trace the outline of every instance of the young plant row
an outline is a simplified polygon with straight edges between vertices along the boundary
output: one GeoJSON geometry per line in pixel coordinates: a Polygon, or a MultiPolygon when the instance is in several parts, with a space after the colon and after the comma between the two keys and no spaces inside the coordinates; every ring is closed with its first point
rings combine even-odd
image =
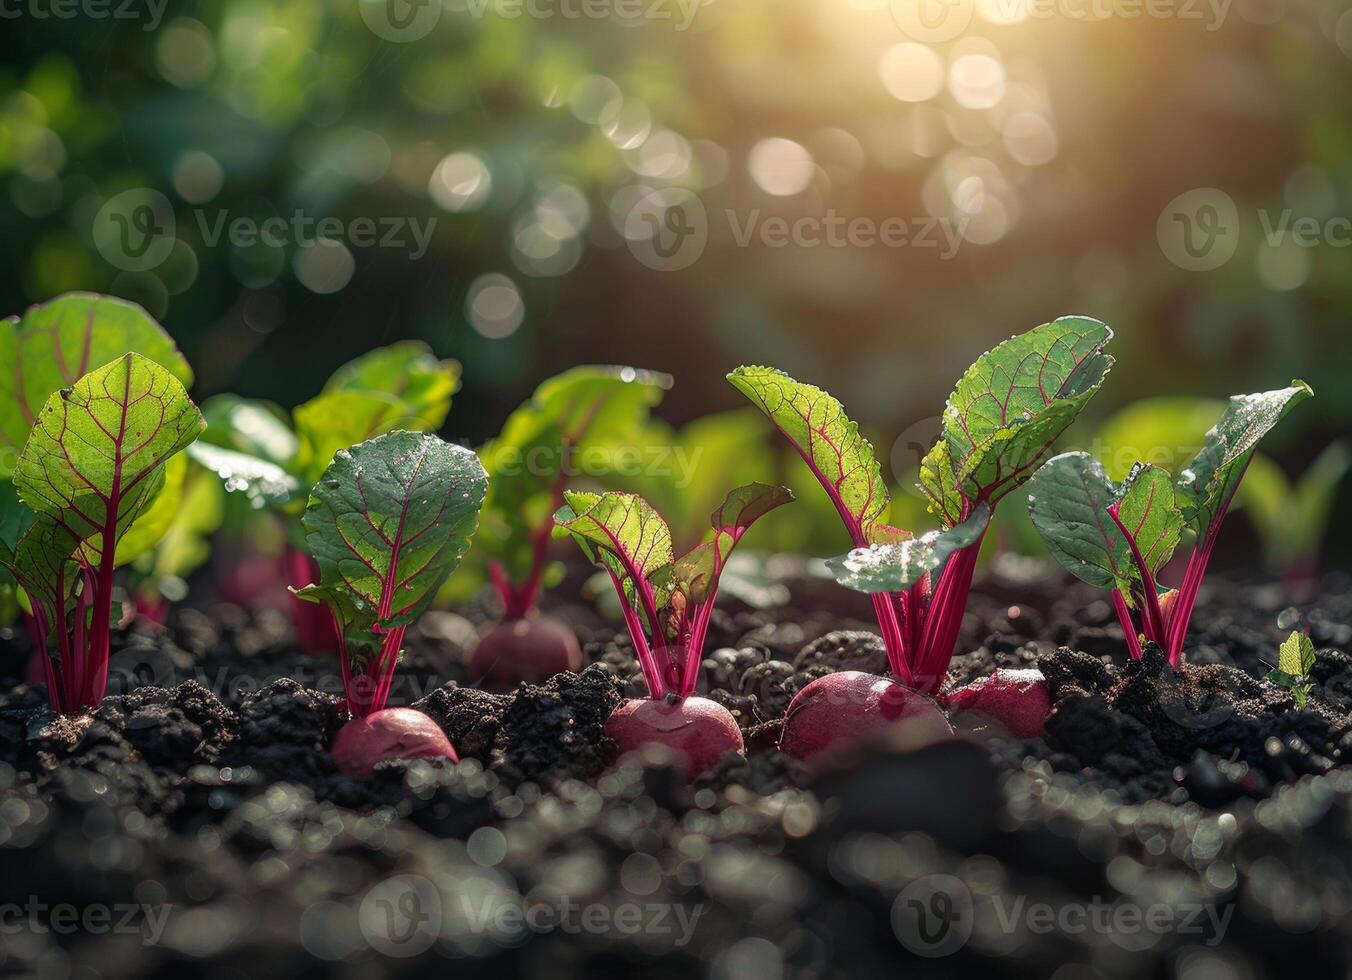
{"type": "MultiPolygon", "coordinates": [[[[731,490],[713,513],[703,539],[678,555],[670,527],[643,496],[569,488],[575,473],[606,472],[606,453],[656,405],[670,378],[628,368],[577,368],[545,383],[478,454],[430,435],[446,418],[458,371],[416,343],[382,348],[341,369],[318,396],[287,416],[266,404],[220,395],[199,411],[186,394],[192,373],[163,330],[132,304],[74,293],[0,325],[0,353],[15,369],[0,379],[0,439],[14,461],[0,473],[0,563],[27,602],[53,710],[70,714],[98,705],[106,685],[115,568],[162,546],[184,515],[167,483],[183,485],[181,451],[257,507],[291,515],[304,510],[288,551],[301,632],[315,646],[337,645],[351,720],[334,744],[342,768],[361,775],[382,758],[455,754],[441,729],[416,711],[385,708],[406,630],[439,597],[468,553],[481,562],[505,609],[503,623],[480,640],[471,667],[489,685],[508,686],[581,666],[575,638],[534,611],[539,592],[555,578],[548,556],[551,537],[572,538],[611,581],[650,697],[623,702],[606,727],[622,750],[655,740],[671,747],[697,772],[744,745],[727,709],[696,694],[709,621],[730,556],[757,519],[795,499],[789,488],[754,482],[731,490]],[[594,468],[576,465],[582,451],[597,454],[594,468]]],[[[1084,452],[1046,457],[1109,374],[1111,329],[1090,317],[1064,317],[1012,338],[978,358],[958,382],[944,409],[941,434],[921,465],[920,486],[939,527],[921,534],[889,525],[890,495],[874,450],[832,395],[769,367],[741,367],[727,377],[795,448],[841,519],[852,550],[826,563],[840,584],[870,595],[888,657],[890,677],[843,671],[812,680],[791,700],[779,745],[804,760],[846,741],[885,731],[913,746],[952,734],[945,710],[979,710],[1023,738],[1040,733],[1049,704],[1037,671],[1003,672],[955,691],[942,687],[959,635],[980,548],[1000,502],[1026,485],[1033,523],[1058,561],[1082,579],[1110,591],[1133,657],[1153,642],[1178,664],[1192,612],[1222,522],[1261,437],[1311,391],[1306,384],[1235,398],[1180,476],[1142,464],[1119,486],[1084,452]],[[1159,575],[1186,534],[1192,545],[1187,569],[1177,589],[1160,584],[1159,575]]]]}

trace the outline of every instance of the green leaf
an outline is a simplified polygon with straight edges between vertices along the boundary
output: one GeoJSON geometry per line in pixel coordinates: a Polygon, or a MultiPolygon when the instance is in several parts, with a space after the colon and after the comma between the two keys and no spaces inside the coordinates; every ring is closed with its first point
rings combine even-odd
{"type": "Polygon", "coordinates": [[[1253,455],[1241,486],[1238,497],[1263,541],[1268,560],[1276,570],[1282,571],[1317,561],[1326,533],[1339,486],[1352,466],[1352,451],[1345,442],[1335,441],[1327,446],[1293,485],[1279,466],[1260,452],[1253,455]]]}
{"type": "Polygon", "coordinates": [[[955,500],[959,494],[969,501],[987,500],[993,506],[1022,482],[1099,389],[1114,361],[1103,350],[1114,334],[1106,324],[1087,317],[1065,316],[1006,341],[980,357],[958,382],[946,405],[940,442],[947,452],[937,445],[922,467],[922,487],[935,503],[935,514],[948,522],[953,521],[955,500]]]}
{"type": "Polygon", "coordinates": [[[1203,448],[1178,477],[1177,490],[1186,523],[1201,537],[1206,534],[1231,500],[1258,443],[1292,407],[1314,394],[1304,381],[1295,380],[1289,388],[1232,397],[1224,414],[1206,436],[1203,448]]]}
{"type": "Polygon", "coordinates": [[[1275,669],[1266,674],[1266,679],[1272,683],[1289,690],[1293,690],[1299,686],[1300,682],[1297,678],[1280,670],[1275,669]]]}
{"type": "Polygon", "coordinates": [[[405,342],[374,350],[338,369],[318,396],[296,408],[293,415],[300,446],[291,470],[306,484],[314,482],[327,467],[337,451],[394,430],[421,432],[439,429],[448,414],[452,395],[458,384],[458,364],[438,361],[421,342],[405,342]]]}
{"type": "Polygon", "coordinates": [[[929,501],[929,511],[946,527],[952,527],[961,521],[967,498],[962,491],[953,466],[953,459],[946,439],[942,434],[922,460],[919,477],[918,486],[929,501]]]}
{"type": "Polygon", "coordinates": [[[172,576],[184,579],[207,560],[211,552],[210,537],[223,523],[225,510],[224,490],[216,476],[197,466],[188,467],[180,504],[167,530],[151,554],[144,556],[136,565],[157,578],[172,576]]]}
{"type": "Polygon", "coordinates": [[[12,555],[13,551],[22,535],[37,521],[39,515],[20,501],[11,479],[0,479],[0,550],[0,555],[12,555]]]}
{"type": "Polygon", "coordinates": [[[0,321],[0,434],[0,477],[9,476],[40,410],[52,394],[90,372],[133,350],[161,365],[186,386],[192,384],[192,370],[163,329],[139,306],[119,299],[87,293],[68,293],[50,302],[30,308],[21,318],[13,317],[0,321]]]}
{"type": "Polygon", "coordinates": [[[646,580],[650,574],[673,562],[671,533],[664,520],[643,498],[633,494],[612,492],[603,494],[564,491],[565,505],[555,513],[555,537],[572,536],[591,561],[599,548],[601,560],[617,575],[636,583],[646,580]]]}
{"type": "Polygon", "coordinates": [[[320,583],[302,590],[303,596],[328,602],[343,621],[389,629],[410,624],[425,609],[468,549],[486,490],[487,476],[474,453],[427,434],[395,431],[339,452],[314,488],[302,520],[310,550],[320,569],[320,583]]]}
{"type": "Polygon", "coordinates": [[[884,518],[888,511],[890,496],[871,445],[860,433],[858,425],[846,416],[842,403],[821,389],[795,380],[783,372],[769,367],[741,366],[728,375],[729,382],[758,406],[790,441],[831,498],[856,544],[867,543],[872,526],[884,518]]]}
{"type": "Polygon", "coordinates": [[[990,507],[982,502],[967,520],[953,528],[929,532],[919,537],[890,544],[874,544],[828,560],[826,564],[840,585],[861,592],[874,593],[903,591],[913,585],[927,573],[938,572],[956,551],[975,545],[980,541],[990,520],[990,507]]]}
{"type": "Polygon", "coordinates": [[[481,545],[501,560],[513,582],[527,578],[535,560],[531,535],[551,522],[560,486],[566,478],[582,476],[594,478],[611,475],[615,454],[597,453],[610,439],[631,446],[651,407],[657,404],[672,383],[668,375],[620,366],[580,366],[544,381],[531,397],[510,415],[498,437],[483,447],[479,454],[490,476],[490,490],[485,506],[485,532],[480,535],[481,545]]]}
{"type": "Polygon", "coordinates": [[[460,366],[456,361],[440,361],[425,343],[418,341],[403,341],[369,352],[339,368],[324,386],[323,395],[346,391],[377,392],[392,395],[400,401],[407,416],[418,424],[404,424],[404,428],[416,431],[433,431],[443,424],[450,408],[452,396],[459,386],[460,366]]]}
{"type": "Polygon", "coordinates": [[[1064,567],[1083,581],[1105,590],[1119,589],[1127,594],[1136,576],[1127,543],[1113,521],[1108,509],[1118,498],[1119,490],[1108,478],[1101,463],[1086,452],[1069,452],[1055,457],[1045,463],[1028,482],[1029,511],[1032,521],[1054,558],[1064,567]]]}
{"type": "Polygon", "coordinates": [[[1124,480],[1139,461],[1157,465],[1176,475],[1202,447],[1205,434],[1225,408],[1222,400],[1189,396],[1160,396],[1136,401],[1112,414],[1096,431],[1096,454],[1111,479],[1124,480]]]}
{"type": "Polygon", "coordinates": [[[189,462],[187,454],[179,454],[169,458],[164,467],[165,477],[163,488],[147,508],[117,541],[115,564],[121,566],[133,561],[156,546],[168,530],[182,506],[183,489],[189,462]]]}
{"type": "Polygon", "coordinates": [[[1172,556],[1183,531],[1183,516],[1176,503],[1172,474],[1160,467],[1138,464],[1121,487],[1116,505],[1119,518],[1132,536],[1152,576],[1156,576],[1172,556]]]}
{"type": "Polygon", "coordinates": [[[79,543],[85,560],[93,565],[148,507],[165,482],[165,462],[192,442],[204,426],[202,417],[175,376],[150,359],[133,352],[81,377],[75,384],[52,395],[42,409],[14,472],[14,484],[24,504],[64,526],[79,543]]]}
{"type": "Polygon", "coordinates": [[[300,489],[300,482],[280,465],[263,458],[199,441],[189,446],[187,453],[195,462],[216,476],[225,490],[243,494],[254,507],[283,506],[295,499],[300,489]]]}
{"type": "Polygon", "coordinates": [[[758,520],[773,510],[794,500],[794,495],[787,487],[753,483],[731,490],[723,502],[711,515],[711,524],[715,532],[712,540],[702,543],[676,559],[670,566],[653,573],[654,581],[669,591],[679,592],[691,603],[703,602],[716,593],[721,576],[731,555],[743,534],[758,520]]]}
{"type": "Polygon", "coordinates": [[[30,601],[38,603],[49,620],[63,621],[70,604],[77,576],[75,556],[80,544],[62,524],[47,515],[39,515],[36,521],[22,536],[12,554],[4,554],[0,548],[0,561],[6,564],[14,577],[28,594],[30,601]]]}
{"type": "Polygon", "coordinates": [[[1308,678],[1316,662],[1316,650],[1310,636],[1294,630],[1282,644],[1279,651],[1278,670],[1282,673],[1297,679],[1308,678]]]}
{"type": "Polygon", "coordinates": [[[750,483],[730,491],[723,502],[711,515],[711,525],[716,532],[739,536],[759,519],[777,508],[794,501],[794,495],[788,487],[758,483],[750,483]]]}

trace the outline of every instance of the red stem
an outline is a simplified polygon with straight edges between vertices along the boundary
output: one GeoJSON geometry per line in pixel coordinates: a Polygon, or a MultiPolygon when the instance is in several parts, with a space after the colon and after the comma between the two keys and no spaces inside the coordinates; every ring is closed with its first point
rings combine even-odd
{"type": "Polygon", "coordinates": [[[1134,535],[1128,530],[1120,519],[1117,506],[1113,505],[1106,509],[1128,544],[1135,564],[1142,581],[1143,628],[1147,638],[1167,650],[1167,634],[1164,616],[1159,603],[1156,582],[1139,548],[1134,535]]]}
{"type": "Polygon", "coordinates": [[[897,593],[874,593],[870,596],[887,654],[891,672],[906,685],[911,686],[912,676],[907,656],[907,647],[897,608],[897,593]]]}
{"type": "MultiPolygon", "coordinates": [[[[649,643],[646,632],[638,614],[628,601],[623,582],[617,574],[607,566],[607,570],[621,603],[622,613],[646,683],[652,698],[661,698],[667,691],[664,675],[649,643]]],[[[656,628],[656,620],[654,616],[653,623],[656,628]]]]}
{"type": "Polygon", "coordinates": [[[1136,627],[1132,619],[1129,607],[1125,598],[1119,589],[1114,589],[1112,593],[1113,605],[1122,628],[1131,659],[1137,660],[1141,659],[1142,651],[1136,627]]]}
{"type": "Polygon", "coordinates": [[[925,693],[933,693],[942,686],[957,643],[985,531],[980,539],[949,557],[933,592],[925,619],[923,638],[915,660],[914,674],[918,683],[917,689],[925,693]]]}

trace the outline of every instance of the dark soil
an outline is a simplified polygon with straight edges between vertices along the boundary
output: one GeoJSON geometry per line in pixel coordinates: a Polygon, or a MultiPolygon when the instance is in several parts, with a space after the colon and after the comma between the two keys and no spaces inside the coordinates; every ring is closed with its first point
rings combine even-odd
{"type": "Polygon", "coordinates": [[[749,747],[689,785],[659,752],[619,760],[602,727],[620,698],[643,692],[628,638],[582,605],[551,609],[576,629],[589,667],[503,696],[472,689],[463,662],[487,609],[431,614],[412,632],[392,703],[415,705],[444,728],[464,761],[388,762],[365,782],[340,775],[326,750],[342,719],[337,663],[297,652],[284,616],[221,605],[176,610],[165,629],[137,627],[118,636],[108,699],[89,719],[53,719],[42,688],[20,683],[28,645],[20,632],[0,642],[0,973],[43,977],[382,975],[407,972],[462,976],[874,977],[903,968],[909,976],[1149,976],[1208,977],[1345,976],[1352,962],[1352,602],[1352,580],[1333,575],[1300,611],[1321,653],[1307,709],[1264,678],[1290,615],[1282,588],[1211,582],[1196,617],[1186,664],[1173,670],[1155,650],[1129,663],[1113,613],[1099,594],[1063,579],[1028,578],[1010,565],[979,580],[949,680],[955,686],[1003,667],[1040,667],[1054,702],[1045,738],[1013,741],[976,718],[954,719],[964,738],[902,756],[876,747],[829,771],[811,773],[773,748],[789,699],[815,676],[844,669],[884,672],[887,661],[863,600],[814,579],[794,583],[792,603],[776,610],[720,609],[713,618],[701,692],[733,711],[749,747]],[[112,924],[60,928],[61,902],[76,912],[108,907],[112,924]],[[930,909],[944,938],[916,917],[930,909]]]}

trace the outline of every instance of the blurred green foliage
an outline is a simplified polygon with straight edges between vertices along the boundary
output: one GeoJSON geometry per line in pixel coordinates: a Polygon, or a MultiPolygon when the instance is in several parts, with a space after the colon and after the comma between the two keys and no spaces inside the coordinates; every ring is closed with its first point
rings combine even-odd
{"type": "MultiPolygon", "coordinates": [[[[711,0],[688,23],[504,16],[496,4],[446,0],[425,35],[400,44],[368,26],[389,8],[357,0],[187,0],[150,19],[37,18],[6,20],[0,99],[0,309],[10,313],[69,289],[103,290],[138,301],[164,322],[198,372],[197,401],[224,390],[294,408],[345,360],[397,339],[419,339],[463,365],[463,389],[443,433],[480,446],[544,378],[579,363],[630,363],[674,374],[677,382],[647,440],[703,448],[710,470],[657,506],[690,535],[718,489],[752,478],[783,482],[800,491],[796,507],[768,518],[759,540],[822,551],[841,545],[802,469],[736,413],[695,422],[738,405],[721,376],[739,362],[771,363],[842,395],[882,448],[936,414],[961,367],[1002,338],[1063,313],[1088,312],[1117,328],[1118,369],[1092,410],[1099,418],[1142,397],[1186,392],[1214,398],[1306,376],[1322,396],[1268,447],[1287,473],[1299,473],[1351,420],[1348,251],[1329,238],[1310,248],[1263,234],[1263,216],[1352,216],[1352,18],[1340,0],[1235,3],[1218,26],[1176,18],[1036,19],[1007,25],[978,17],[961,37],[925,46],[938,66],[931,95],[898,97],[933,70],[890,18],[886,0],[711,0]],[[727,214],[741,228],[754,218],[967,218],[969,236],[949,259],[933,248],[739,246],[727,214]],[[1157,241],[1157,221],[1171,198],[1200,186],[1227,191],[1241,214],[1236,254],[1218,270],[1191,273],[1169,262],[1157,241]],[[647,191],[693,190],[709,215],[710,240],[699,262],[671,273],[647,268],[626,246],[632,205],[647,191]],[[108,202],[139,187],[164,195],[175,222],[166,257],[152,269],[123,269],[100,250],[95,229],[108,202]],[[298,211],[315,220],[402,222],[403,246],[306,245],[290,220],[298,211]],[[231,242],[230,222],[286,219],[283,243],[231,242]],[[970,82],[982,70],[999,74],[994,96],[970,82]],[[412,228],[431,228],[426,253],[417,258],[412,228]]],[[[1348,507],[1333,506],[1329,553],[1344,561],[1352,551],[1348,507]]],[[[892,454],[888,481],[909,488],[909,450],[892,454]]],[[[903,490],[894,523],[930,526],[903,490]]],[[[1020,515],[1001,515],[998,535],[1020,539],[1020,515]]],[[[661,478],[637,478],[659,500],[661,478]]]]}

